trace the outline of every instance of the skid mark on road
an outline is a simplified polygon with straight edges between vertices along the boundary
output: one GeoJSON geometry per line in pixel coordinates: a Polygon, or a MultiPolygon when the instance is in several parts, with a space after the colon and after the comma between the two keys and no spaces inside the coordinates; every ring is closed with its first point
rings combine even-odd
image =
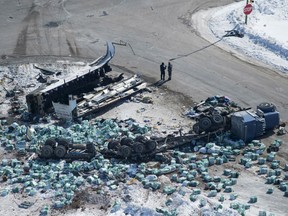
{"type": "Polygon", "coordinates": [[[77,56],[80,55],[79,49],[78,49],[75,37],[72,30],[72,27],[68,20],[71,15],[65,7],[66,0],[35,0],[28,9],[26,17],[22,21],[24,27],[22,29],[19,34],[13,53],[16,55],[67,55],[77,56]]]}
{"type": "Polygon", "coordinates": [[[36,20],[39,15],[39,13],[35,11],[34,12],[35,4],[32,4],[32,5],[29,10],[28,14],[24,19],[23,21],[26,23],[27,23],[23,29],[21,31],[18,36],[16,45],[14,49],[13,54],[20,55],[25,55],[27,50],[27,42],[28,34],[29,24],[31,21],[32,20],[36,20]]]}
{"type": "Polygon", "coordinates": [[[18,36],[16,46],[14,49],[13,54],[20,55],[25,55],[26,53],[27,41],[27,37],[28,25],[24,27],[18,36]]]}
{"type": "Polygon", "coordinates": [[[74,47],[68,39],[69,38],[66,38],[66,42],[68,46],[70,54],[73,56],[76,56],[78,52],[77,48],[75,45],[75,49],[74,51],[74,47]]]}

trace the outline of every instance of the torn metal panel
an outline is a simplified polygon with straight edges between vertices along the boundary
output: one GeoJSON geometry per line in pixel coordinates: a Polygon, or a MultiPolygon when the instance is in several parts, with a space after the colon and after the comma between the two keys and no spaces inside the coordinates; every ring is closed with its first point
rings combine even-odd
{"type": "Polygon", "coordinates": [[[104,65],[108,62],[114,57],[115,53],[115,48],[111,42],[108,42],[107,44],[107,48],[106,55],[101,57],[100,57],[94,61],[89,64],[89,66],[94,66],[94,65],[102,67],[104,65]]]}
{"type": "Polygon", "coordinates": [[[52,75],[56,73],[56,72],[50,69],[44,68],[42,68],[36,65],[33,65],[33,67],[40,70],[42,74],[43,73],[45,75],[52,75]]]}
{"type": "Polygon", "coordinates": [[[73,99],[72,95],[69,95],[69,103],[68,105],[54,102],[52,102],[54,109],[55,112],[58,117],[65,119],[72,120],[73,118],[73,111],[76,109],[77,105],[76,101],[77,100],[73,99]]]}
{"type": "Polygon", "coordinates": [[[113,57],[115,52],[115,49],[112,43],[108,41],[107,46],[107,51],[105,56],[99,57],[101,58],[94,63],[93,64],[89,64],[90,67],[84,69],[76,74],[72,74],[64,79],[60,79],[59,81],[48,86],[44,89],[40,91],[43,93],[50,91],[48,90],[54,89],[65,84],[68,85],[69,83],[81,78],[86,75],[94,72],[102,68],[106,73],[107,68],[104,67],[106,66],[113,57]]]}

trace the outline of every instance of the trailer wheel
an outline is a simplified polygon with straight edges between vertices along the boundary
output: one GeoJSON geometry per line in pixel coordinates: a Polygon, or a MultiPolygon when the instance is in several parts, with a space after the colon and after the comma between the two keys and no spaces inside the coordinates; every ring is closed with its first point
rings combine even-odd
{"type": "Polygon", "coordinates": [[[155,140],[150,140],[146,142],[146,148],[148,152],[151,152],[155,150],[157,146],[157,144],[155,140]]]}
{"type": "Polygon", "coordinates": [[[50,138],[45,141],[45,145],[48,145],[52,147],[55,147],[56,143],[56,140],[54,138],[50,138]]]}
{"type": "Polygon", "coordinates": [[[119,145],[120,147],[120,142],[116,140],[113,140],[109,142],[108,145],[108,149],[111,150],[116,149],[119,145]]]}
{"type": "Polygon", "coordinates": [[[86,148],[88,153],[91,153],[95,155],[96,153],[95,147],[93,143],[90,142],[86,144],[86,148]]]}
{"type": "Polygon", "coordinates": [[[270,147],[271,151],[274,152],[278,152],[279,151],[279,147],[275,146],[270,147]]]}
{"type": "Polygon", "coordinates": [[[200,134],[200,130],[199,123],[197,123],[193,125],[193,130],[196,134],[200,134]]]}
{"type": "Polygon", "coordinates": [[[121,157],[128,158],[131,154],[132,150],[129,146],[123,145],[124,146],[120,146],[120,148],[118,150],[118,155],[123,156],[121,157]]]}
{"type": "Polygon", "coordinates": [[[120,142],[122,146],[123,145],[130,146],[133,144],[133,140],[131,138],[125,137],[123,138],[122,138],[120,142]]]}
{"type": "Polygon", "coordinates": [[[267,153],[271,153],[271,147],[268,147],[267,149],[267,153]]]}
{"type": "Polygon", "coordinates": [[[259,109],[265,113],[272,112],[274,112],[276,108],[275,105],[272,104],[267,102],[262,102],[264,103],[260,103],[257,107],[257,109],[259,109]]]}
{"type": "Polygon", "coordinates": [[[215,124],[219,124],[223,123],[224,119],[223,116],[222,116],[219,114],[214,114],[212,117],[213,122],[217,123],[215,124]]]}
{"type": "Polygon", "coordinates": [[[50,145],[44,145],[41,149],[41,157],[46,158],[51,158],[53,154],[53,147],[50,145]]]}
{"type": "Polygon", "coordinates": [[[204,117],[200,119],[199,124],[200,129],[204,130],[204,131],[210,128],[212,124],[211,120],[209,119],[211,118],[205,117],[204,117]]]}
{"type": "Polygon", "coordinates": [[[142,135],[138,136],[135,138],[135,142],[138,142],[145,143],[146,140],[147,142],[147,138],[144,136],[140,136],[142,135]]]}
{"type": "Polygon", "coordinates": [[[133,148],[135,152],[139,154],[144,152],[145,148],[144,144],[140,142],[136,142],[133,144],[133,148]]]}
{"type": "Polygon", "coordinates": [[[58,138],[57,141],[58,145],[61,145],[66,147],[67,149],[69,147],[69,143],[66,139],[62,138],[58,138]]]}
{"type": "Polygon", "coordinates": [[[62,158],[66,155],[67,151],[66,147],[61,145],[60,145],[56,147],[54,151],[55,156],[58,158],[62,158]]]}

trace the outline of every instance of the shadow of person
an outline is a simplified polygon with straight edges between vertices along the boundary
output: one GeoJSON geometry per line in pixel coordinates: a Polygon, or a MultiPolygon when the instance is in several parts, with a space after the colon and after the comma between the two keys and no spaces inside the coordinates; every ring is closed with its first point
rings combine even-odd
{"type": "Polygon", "coordinates": [[[159,87],[163,85],[165,83],[169,81],[168,79],[166,80],[160,80],[156,82],[153,84],[154,86],[159,87]]]}

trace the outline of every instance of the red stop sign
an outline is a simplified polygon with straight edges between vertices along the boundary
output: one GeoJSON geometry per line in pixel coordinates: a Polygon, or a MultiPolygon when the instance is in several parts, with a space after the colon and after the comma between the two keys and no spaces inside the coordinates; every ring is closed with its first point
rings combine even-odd
{"type": "Polygon", "coordinates": [[[252,4],[248,4],[244,7],[243,11],[245,15],[249,15],[252,11],[252,4]]]}

